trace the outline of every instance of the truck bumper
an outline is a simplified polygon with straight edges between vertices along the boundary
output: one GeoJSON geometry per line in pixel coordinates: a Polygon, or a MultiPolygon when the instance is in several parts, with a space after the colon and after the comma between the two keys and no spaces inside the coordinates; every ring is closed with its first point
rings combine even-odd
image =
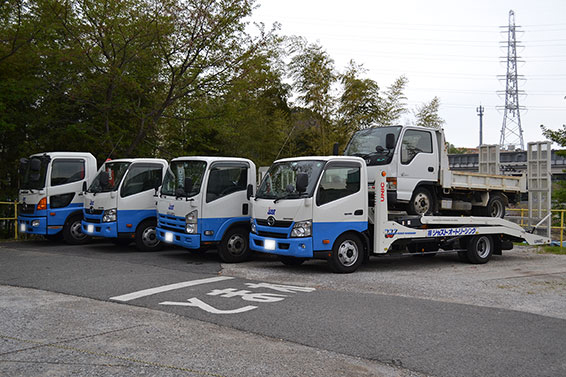
{"type": "Polygon", "coordinates": [[[249,237],[250,249],[265,253],[302,258],[313,258],[313,242],[312,237],[298,238],[272,238],[260,236],[251,232],[249,237]]]}
{"type": "Polygon", "coordinates": [[[20,233],[42,235],[52,235],[56,234],[61,231],[61,228],[57,229],[48,229],[47,224],[47,218],[34,216],[35,217],[20,216],[18,219],[18,230],[20,233]]]}
{"type": "Polygon", "coordinates": [[[111,238],[118,238],[117,222],[95,223],[83,220],[82,223],[82,230],[84,234],[91,236],[111,238]]]}
{"type": "Polygon", "coordinates": [[[190,249],[199,249],[201,246],[201,239],[200,234],[190,234],[182,233],[164,229],[156,227],[157,238],[162,242],[179,246],[190,249]]]}

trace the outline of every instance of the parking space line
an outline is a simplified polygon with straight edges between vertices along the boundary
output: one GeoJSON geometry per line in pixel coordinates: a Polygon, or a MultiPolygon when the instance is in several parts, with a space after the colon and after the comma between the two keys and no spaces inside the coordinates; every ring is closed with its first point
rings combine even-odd
{"type": "Polygon", "coordinates": [[[195,280],[171,284],[167,285],[138,291],[127,294],[111,297],[110,300],[125,302],[139,298],[173,290],[199,285],[234,279],[234,277],[220,276],[216,277],[195,280]]]}

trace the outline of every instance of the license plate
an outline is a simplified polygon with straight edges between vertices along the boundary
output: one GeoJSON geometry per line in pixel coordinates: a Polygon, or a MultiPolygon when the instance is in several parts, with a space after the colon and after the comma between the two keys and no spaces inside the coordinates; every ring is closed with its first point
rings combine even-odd
{"type": "Polygon", "coordinates": [[[276,244],[276,242],[277,241],[268,239],[264,241],[264,248],[267,250],[275,250],[276,244]]]}
{"type": "Polygon", "coordinates": [[[87,232],[90,233],[94,233],[94,225],[88,225],[87,228],[87,232]]]}
{"type": "Polygon", "coordinates": [[[169,232],[166,232],[165,235],[165,241],[168,242],[173,242],[173,233],[169,232]]]}
{"type": "Polygon", "coordinates": [[[21,232],[25,232],[26,230],[26,225],[22,223],[21,225],[20,223],[20,230],[21,232]]]}

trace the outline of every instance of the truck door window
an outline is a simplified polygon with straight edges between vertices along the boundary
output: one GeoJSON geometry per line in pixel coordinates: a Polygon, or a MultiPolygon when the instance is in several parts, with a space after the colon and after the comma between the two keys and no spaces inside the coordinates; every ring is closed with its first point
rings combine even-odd
{"type": "Polygon", "coordinates": [[[410,163],[419,153],[433,153],[432,146],[432,136],[430,132],[417,130],[407,130],[404,135],[401,146],[401,163],[405,165],[410,163]]]}
{"type": "Polygon", "coordinates": [[[248,167],[243,164],[233,165],[235,164],[229,165],[217,164],[212,166],[208,179],[206,194],[206,202],[208,203],[235,192],[244,191],[247,189],[247,185],[248,167]]]}
{"type": "Polygon", "coordinates": [[[156,164],[135,164],[130,168],[128,172],[121,190],[121,197],[125,197],[149,190],[152,190],[161,185],[162,173],[163,166],[156,164]]]}
{"type": "Polygon", "coordinates": [[[341,164],[339,165],[331,165],[326,168],[321,179],[316,197],[316,204],[319,206],[353,194],[360,191],[360,166],[356,164],[351,164],[347,165],[341,164]]]}
{"type": "Polygon", "coordinates": [[[51,179],[51,186],[57,186],[83,180],[85,176],[85,161],[81,159],[55,159],[52,164],[51,179]]]}

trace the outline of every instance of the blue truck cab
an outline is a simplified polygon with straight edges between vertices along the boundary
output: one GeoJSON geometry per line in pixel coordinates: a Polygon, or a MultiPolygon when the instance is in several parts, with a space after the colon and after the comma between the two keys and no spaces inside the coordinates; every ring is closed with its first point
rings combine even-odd
{"type": "Polygon", "coordinates": [[[88,241],[88,237],[81,231],[81,225],[83,205],[82,187],[91,183],[96,174],[97,164],[95,157],[91,153],[73,152],[47,152],[20,159],[20,178],[18,228],[20,233],[42,235],[49,239],[58,239],[63,238],[68,244],[81,244],[88,241]]]}
{"type": "Polygon", "coordinates": [[[157,202],[158,219],[157,236],[159,240],[193,250],[204,250],[217,246],[220,259],[225,262],[240,262],[246,260],[249,255],[250,197],[254,193],[256,178],[256,166],[251,160],[241,158],[219,157],[181,157],[172,159],[166,175],[157,202]]]}
{"type": "Polygon", "coordinates": [[[137,248],[143,251],[157,250],[160,246],[160,242],[156,237],[155,230],[157,219],[154,196],[162,182],[167,166],[166,160],[150,158],[136,158],[134,159],[119,159],[106,161],[100,169],[96,177],[84,195],[84,218],[82,222],[82,229],[85,234],[111,239],[113,243],[126,245],[134,241],[137,248]]]}

